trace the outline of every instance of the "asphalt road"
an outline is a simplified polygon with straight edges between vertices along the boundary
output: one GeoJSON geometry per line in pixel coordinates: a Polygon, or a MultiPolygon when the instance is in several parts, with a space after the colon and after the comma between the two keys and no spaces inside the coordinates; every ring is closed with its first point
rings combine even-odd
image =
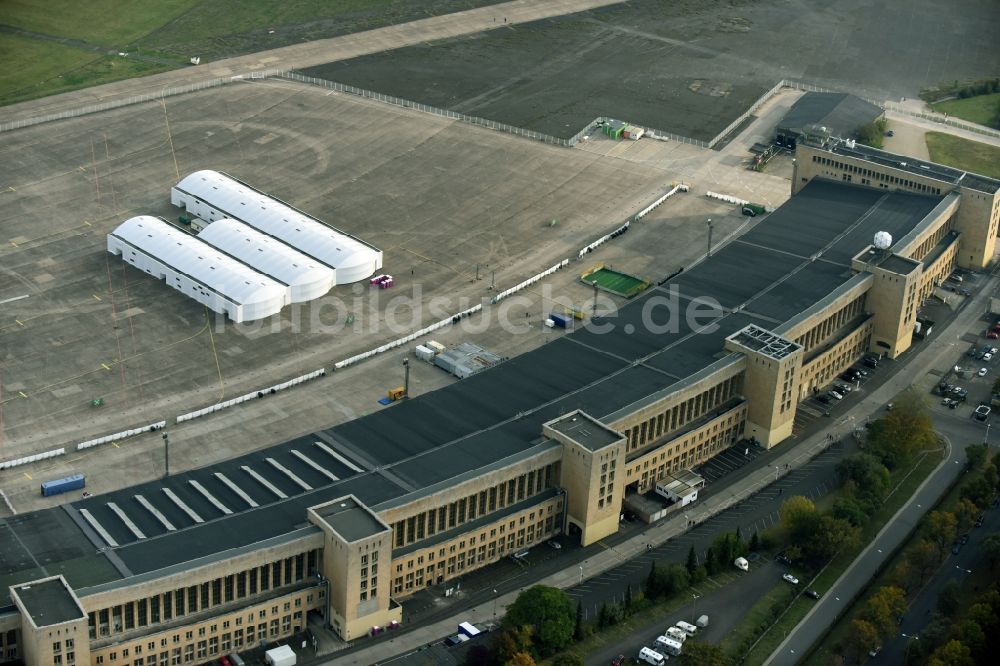
{"type": "MultiPolygon", "coordinates": [[[[820,601],[777,648],[766,664],[792,664],[801,662],[829,629],[833,618],[838,618],[847,610],[888,558],[904,543],[927,510],[934,505],[965,468],[964,446],[983,440],[984,428],[977,422],[967,417],[967,410],[950,410],[950,414],[935,409],[935,427],[951,444],[950,454],[919,488],[908,503],[904,505],[820,601]]],[[[926,372],[933,368],[949,368],[962,361],[969,344],[968,337],[970,330],[974,338],[981,327],[980,319],[990,296],[996,290],[996,277],[981,279],[985,286],[974,296],[948,325],[942,328],[939,323],[928,342],[933,345],[919,363],[912,363],[894,378],[896,384],[926,386],[936,385],[938,379],[926,372]]]]}
{"type": "Polygon", "coordinates": [[[984,555],[980,549],[981,542],[990,535],[1000,531],[1000,511],[992,509],[985,512],[985,519],[982,527],[970,529],[969,542],[962,547],[959,553],[949,555],[912,602],[900,626],[900,633],[884,644],[879,660],[884,663],[903,664],[908,650],[913,649],[910,641],[917,640],[929,622],[932,611],[936,608],[938,596],[942,588],[952,581],[960,582],[980,567],[986,566],[984,555]]]}

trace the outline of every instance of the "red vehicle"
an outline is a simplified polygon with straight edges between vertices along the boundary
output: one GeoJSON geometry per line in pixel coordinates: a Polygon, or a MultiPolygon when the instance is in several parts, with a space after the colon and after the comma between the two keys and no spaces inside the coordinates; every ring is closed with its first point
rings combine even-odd
{"type": "Polygon", "coordinates": [[[221,666],[232,666],[227,656],[223,655],[219,660],[221,666]]]}
{"type": "Polygon", "coordinates": [[[611,661],[612,666],[621,666],[623,665],[625,660],[625,656],[623,655],[619,655],[619,656],[612,660],[612,663],[611,661]]]}

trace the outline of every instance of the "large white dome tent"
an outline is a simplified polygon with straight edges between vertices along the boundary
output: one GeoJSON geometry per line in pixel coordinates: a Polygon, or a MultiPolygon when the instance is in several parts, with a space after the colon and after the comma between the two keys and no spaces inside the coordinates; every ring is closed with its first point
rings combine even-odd
{"type": "Polygon", "coordinates": [[[192,173],[171,189],[171,203],[210,223],[223,218],[233,218],[279,240],[335,269],[337,284],[346,284],[366,279],[382,267],[382,252],[370,244],[334,228],[226,174],[211,170],[203,170],[192,173]]]}
{"type": "Polygon", "coordinates": [[[238,323],[264,318],[277,313],[289,302],[289,292],[285,286],[261,274],[203,241],[155,217],[143,215],[126,220],[107,236],[107,248],[110,253],[122,256],[123,260],[159,279],[163,280],[171,287],[238,323]]]}
{"type": "Polygon", "coordinates": [[[280,241],[236,220],[224,219],[212,223],[199,232],[197,237],[263,274],[288,286],[290,302],[295,303],[306,302],[325,295],[335,283],[335,270],[309,256],[301,253],[280,241]]]}

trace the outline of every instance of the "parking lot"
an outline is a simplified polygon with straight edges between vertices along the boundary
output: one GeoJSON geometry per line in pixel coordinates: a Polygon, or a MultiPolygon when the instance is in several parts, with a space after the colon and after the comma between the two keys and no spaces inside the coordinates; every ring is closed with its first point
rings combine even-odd
{"type": "Polygon", "coordinates": [[[845,411],[859,400],[866,390],[866,385],[884,373],[885,366],[893,361],[882,359],[875,368],[860,361],[850,368],[857,373],[851,378],[844,374],[838,376],[811,396],[800,402],[796,414],[792,433],[797,436],[814,424],[818,418],[836,418],[837,414],[845,411]]]}
{"type": "Polygon", "coordinates": [[[750,444],[745,440],[720,453],[704,463],[697,472],[708,481],[713,482],[751,462],[766,450],[756,444],[750,444]]]}

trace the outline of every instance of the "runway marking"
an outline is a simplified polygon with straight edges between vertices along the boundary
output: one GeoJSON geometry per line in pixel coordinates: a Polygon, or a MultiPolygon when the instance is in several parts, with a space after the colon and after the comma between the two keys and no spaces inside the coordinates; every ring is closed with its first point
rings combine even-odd
{"type": "Polygon", "coordinates": [[[22,391],[18,391],[19,395],[23,398],[28,398],[28,395],[22,391]]]}
{"type": "Polygon", "coordinates": [[[24,295],[18,296],[10,298],[4,300],[0,300],[0,304],[3,304],[17,301],[25,299],[30,297],[30,294],[26,294],[24,295]]]}
{"type": "Polygon", "coordinates": [[[112,369],[107,364],[103,363],[101,363],[101,366],[106,370],[110,371],[112,369]]]}
{"type": "Polygon", "coordinates": [[[102,300],[98,295],[94,294],[93,293],[93,298],[100,302],[102,300]]]}
{"type": "Polygon", "coordinates": [[[29,473],[25,472],[23,472],[23,474],[27,479],[32,480],[33,478],[29,473]]]}

